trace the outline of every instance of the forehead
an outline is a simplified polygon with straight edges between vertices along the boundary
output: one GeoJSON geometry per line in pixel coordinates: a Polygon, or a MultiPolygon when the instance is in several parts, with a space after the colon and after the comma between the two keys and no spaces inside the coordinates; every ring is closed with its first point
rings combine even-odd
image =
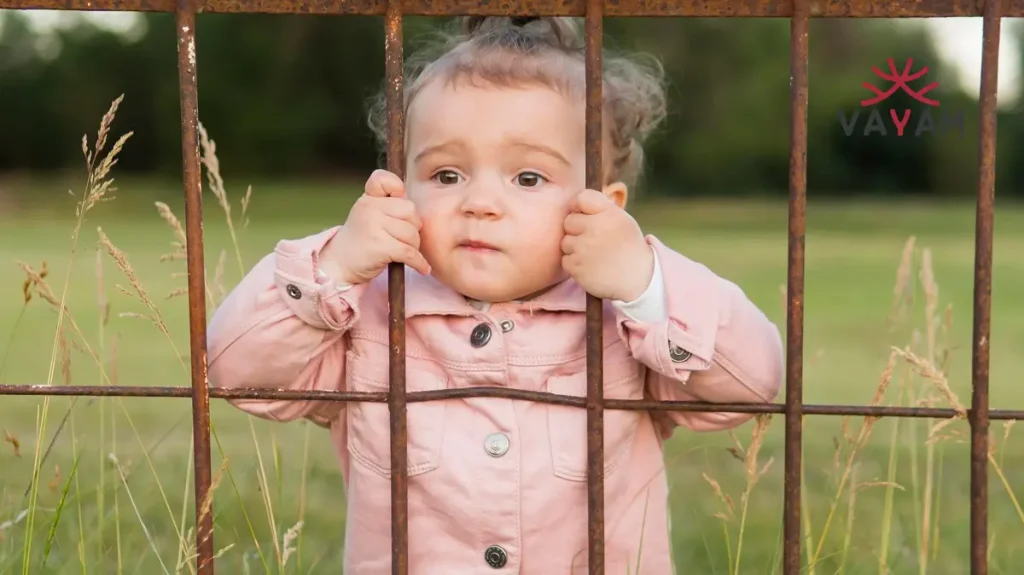
{"type": "Polygon", "coordinates": [[[431,80],[414,98],[408,110],[407,125],[409,151],[415,155],[414,149],[439,143],[444,140],[459,139],[481,146],[499,143],[504,140],[535,141],[564,150],[567,155],[581,153],[584,142],[585,110],[582,101],[542,84],[526,84],[511,86],[503,86],[481,81],[461,80],[454,81],[431,80]]]}

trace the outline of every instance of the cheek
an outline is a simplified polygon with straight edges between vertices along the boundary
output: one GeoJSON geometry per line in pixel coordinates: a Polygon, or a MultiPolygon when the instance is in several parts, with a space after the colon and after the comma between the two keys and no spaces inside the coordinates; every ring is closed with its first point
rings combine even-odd
{"type": "Polygon", "coordinates": [[[450,219],[445,213],[444,208],[436,199],[422,196],[416,197],[410,196],[416,205],[417,213],[420,218],[422,225],[420,232],[421,244],[421,251],[430,251],[436,248],[436,244],[443,243],[445,236],[449,235],[450,219]]]}
{"type": "Polygon", "coordinates": [[[444,236],[445,227],[442,220],[426,213],[420,212],[420,216],[422,224],[420,232],[421,244],[421,249],[428,249],[439,242],[439,239],[444,236]]]}
{"type": "Polygon", "coordinates": [[[551,212],[543,217],[535,216],[524,220],[519,228],[518,236],[522,242],[528,245],[531,250],[541,254],[560,253],[560,246],[564,233],[563,223],[565,215],[559,210],[551,212]]]}

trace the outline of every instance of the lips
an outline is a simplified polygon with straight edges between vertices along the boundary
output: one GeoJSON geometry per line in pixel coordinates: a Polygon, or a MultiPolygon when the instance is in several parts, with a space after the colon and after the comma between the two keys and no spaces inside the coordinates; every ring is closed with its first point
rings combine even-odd
{"type": "Polygon", "coordinates": [[[460,247],[476,251],[483,251],[487,250],[494,251],[498,251],[497,247],[486,242],[474,240],[468,240],[459,243],[459,247],[460,247]]]}

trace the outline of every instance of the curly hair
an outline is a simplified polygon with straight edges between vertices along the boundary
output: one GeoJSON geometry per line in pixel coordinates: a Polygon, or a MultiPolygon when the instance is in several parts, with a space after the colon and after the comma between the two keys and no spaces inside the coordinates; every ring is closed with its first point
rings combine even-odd
{"type": "MultiPolygon", "coordinates": [[[[583,36],[577,18],[493,17],[472,16],[461,18],[455,32],[441,32],[439,38],[411,56],[405,63],[405,83],[403,112],[407,112],[413,99],[431,81],[484,83],[494,86],[544,85],[582,99],[585,93],[585,47],[583,36]]],[[[635,184],[643,167],[645,140],[667,115],[663,68],[657,60],[645,55],[607,55],[603,56],[603,122],[609,156],[605,160],[607,181],[621,181],[630,187],[635,184]]],[[[380,91],[370,105],[369,125],[381,145],[387,145],[387,123],[385,93],[380,91]]]]}

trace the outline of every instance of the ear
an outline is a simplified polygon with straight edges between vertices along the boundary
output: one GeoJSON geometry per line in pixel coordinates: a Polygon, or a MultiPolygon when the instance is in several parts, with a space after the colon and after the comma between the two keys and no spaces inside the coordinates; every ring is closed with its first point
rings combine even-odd
{"type": "Polygon", "coordinates": [[[625,209],[628,198],[628,187],[622,182],[614,182],[604,187],[602,193],[611,200],[615,205],[621,209],[625,209]]]}

